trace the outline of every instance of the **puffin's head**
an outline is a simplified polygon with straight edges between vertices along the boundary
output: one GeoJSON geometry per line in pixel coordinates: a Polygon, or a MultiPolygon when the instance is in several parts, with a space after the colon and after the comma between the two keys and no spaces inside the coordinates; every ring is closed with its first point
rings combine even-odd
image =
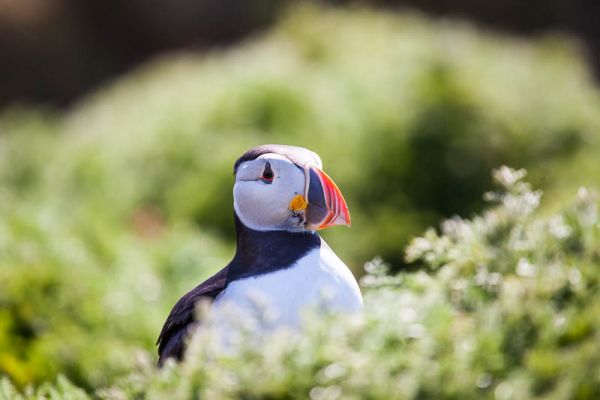
{"type": "Polygon", "coordinates": [[[337,186],[322,170],[322,162],[317,154],[305,148],[282,145],[262,145],[251,149],[236,161],[234,168],[235,179],[234,192],[234,209],[241,222],[249,228],[262,231],[275,230],[300,231],[323,229],[335,225],[350,225],[350,216],[346,202],[337,186]]]}

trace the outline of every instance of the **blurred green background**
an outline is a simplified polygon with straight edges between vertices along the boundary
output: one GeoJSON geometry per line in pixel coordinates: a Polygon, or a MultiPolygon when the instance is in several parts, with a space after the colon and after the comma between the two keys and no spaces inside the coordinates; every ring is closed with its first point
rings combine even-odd
{"type": "MultiPolygon", "coordinates": [[[[571,34],[556,30],[526,38],[492,30],[461,19],[432,17],[413,10],[370,9],[365,6],[294,5],[285,7],[265,4],[260,18],[236,24],[222,38],[199,32],[179,32],[180,37],[197,38],[188,46],[166,42],[143,53],[139,39],[129,45],[141,54],[118,66],[94,51],[95,59],[83,57],[77,67],[101,72],[74,84],[69,68],[51,68],[39,76],[38,65],[19,70],[28,85],[22,86],[8,74],[1,78],[5,105],[0,114],[0,371],[20,387],[53,379],[60,373],[88,391],[107,386],[134,367],[136,355],[153,352],[155,338],[172,304],[188,290],[226,264],[233,251],[232,200],[232,162],[250,147],[261,143],[283,143],[308,147],[321,155],[326,172],[335,179],[347,199],[353,219],[352,228],[326,231],[324,237],[359,277],[364,263],[379,255],[396,271],[419,268],[405,261],[405,246],[411,238],[452,215],[469,217],[483,208],[483,193],[491,188],[490,171],[503,164],[528,169],[532,183],[545,191],[543,212],[553,212],[582,185],[597,186],[600,175],[600,99],[585,45],[571,34]],[[60,91],[45,89],[44,73],[60,91]]],[[[129,52],[127,45],[116,43],[102,51],[129,52]]],[[[2,64],[16,63],[14,58],[2,57],[2,64]]],[[[161,37],[160,24],[154,34],[161,37]]]]}

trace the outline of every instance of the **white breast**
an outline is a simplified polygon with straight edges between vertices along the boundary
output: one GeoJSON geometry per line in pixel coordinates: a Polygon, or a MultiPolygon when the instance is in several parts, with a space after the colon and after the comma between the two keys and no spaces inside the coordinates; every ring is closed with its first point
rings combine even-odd
{"type": "Polygon", "coordinates": [[[218,314],[234,308],[246,314],[251,313],[272,328],[282,326],[295,327],[299,326],[302,310],[311,307],[336,312],[356,312],[362,309],[362,297],[357,282],[348,268],[324,242],[321,247],[310,252],[291,267],[256,277],[246,278],[232,282],[216,299],[213,308],[214,312],[213,316],[219,319],[218,314]]]}

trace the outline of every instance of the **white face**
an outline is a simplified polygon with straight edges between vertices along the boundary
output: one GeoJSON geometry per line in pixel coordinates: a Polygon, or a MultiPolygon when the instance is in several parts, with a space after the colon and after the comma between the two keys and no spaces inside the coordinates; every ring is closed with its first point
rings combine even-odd
{"type": "Polygon", "coordinates": [[[272,153],[261,156],[254,160],[242,163],[238,168],[233,192],[234,196],[234,208],[238,216],[244,225],[255,230],[297,230],[302,229],[289,207],[291,200],[298,194],[304,195],[305,179],[305,172],[285,157],[272,153]]]}

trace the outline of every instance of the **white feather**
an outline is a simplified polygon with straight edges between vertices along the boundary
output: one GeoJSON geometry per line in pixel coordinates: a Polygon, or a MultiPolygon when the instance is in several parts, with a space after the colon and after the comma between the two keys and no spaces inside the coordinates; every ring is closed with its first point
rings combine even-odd
{"type": "Polygon", "coordinates": [[[320,249],[314,249],[289,268],[266,274],[234,281],[216,298],[213,308],[213,317],[217,320],[221,319],[220,314],[232,314],[226,310],[236,309],[263,321],[267,328],[289,327],[295,328],[300,326],[302,311],[311,307],[316,307],[320,310],[342,312],[357,312],[361,310],[363,302],[360,290],[354,277],[348,268],[324,242],[320,249]]]}

